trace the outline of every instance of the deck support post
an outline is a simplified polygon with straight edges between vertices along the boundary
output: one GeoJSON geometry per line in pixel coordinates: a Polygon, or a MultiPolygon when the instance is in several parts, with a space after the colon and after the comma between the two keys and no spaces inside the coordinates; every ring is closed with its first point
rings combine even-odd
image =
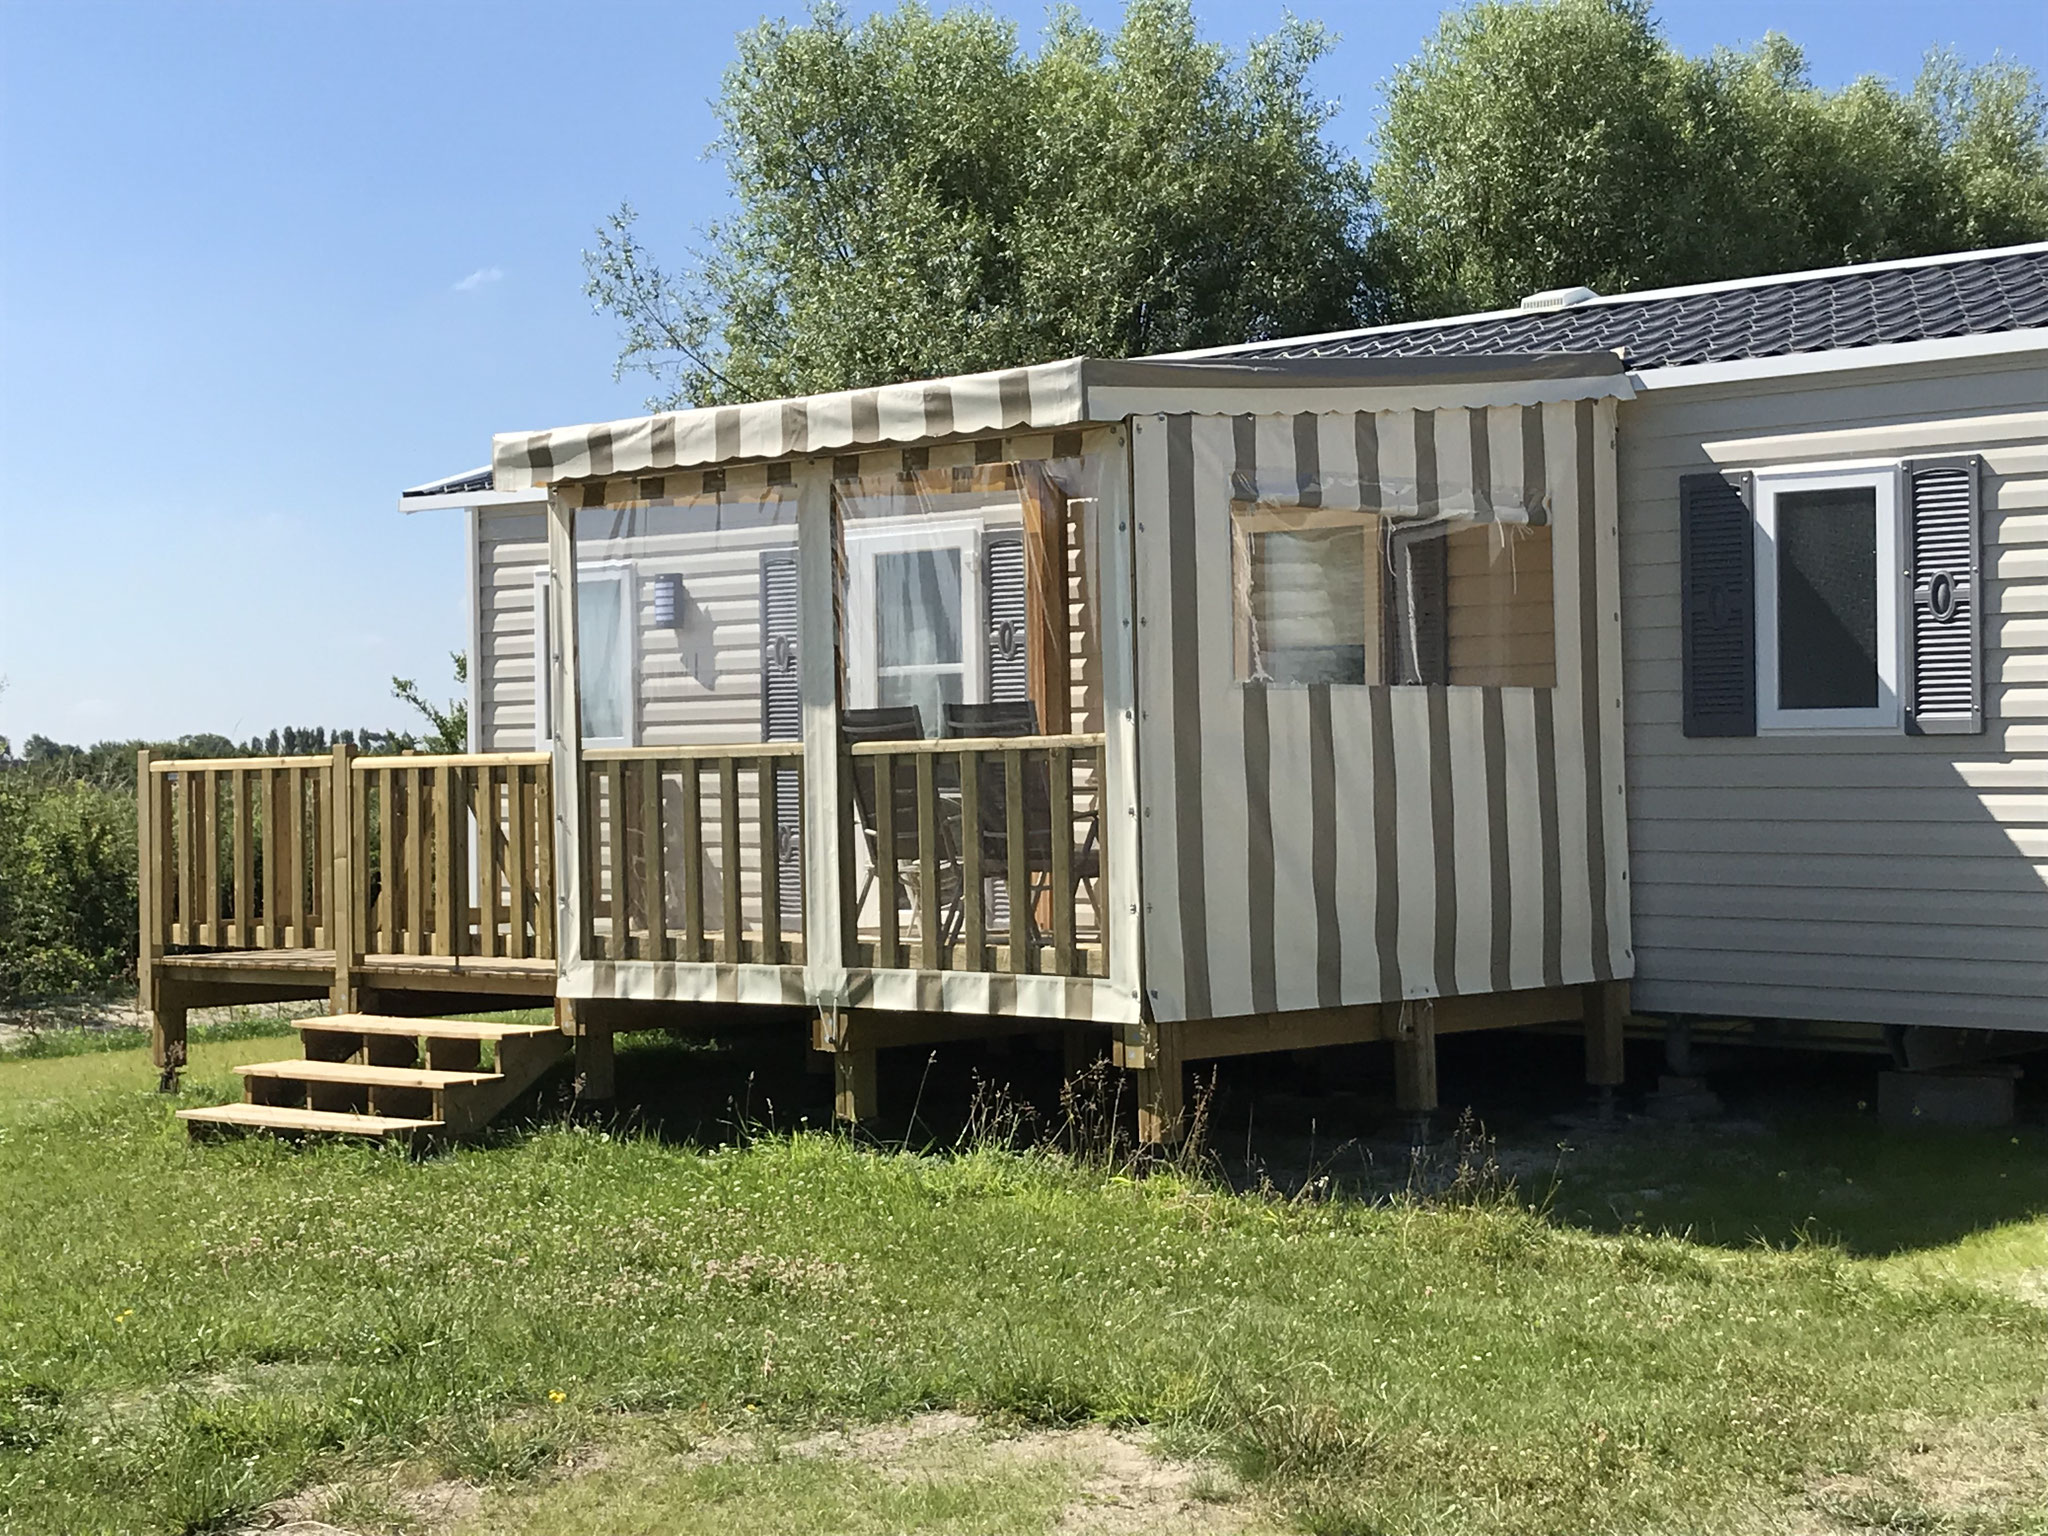
{"type": "Polygon", "coordinates": [[[614,1029],[611,1019],[593,1005],[593,999],[557,998],[556,1007],[558,1027],[572,1036],[574,1045],[574,1095],[579,1107],[612,1102],[616,1093],[614,1029]]]}
{"type": "Polygon", "coordinates": [[[1186,1132],[1181,1029],[1177,1023],[1155,1021],[1149,1025],[1150,1040],[1138,1077],[1138,1140],[1142,1146],[1162,1147],[1177,1144],[1186,1132]]]}
{"type": "Polygon", "coordinates": [[[168,883],[161,871],[169,867],[173,852],[163,811],[164,795],[152,773],[153,752],[141,748],[137,758],[138,855],[138,944],[137,967],[138,1003],[149,1019],[153,1061],[158,1069],[160,1091],[171,1092],[186,1061],[187,1023],[185,1007],[166,1004],[163,984],[154,970],[163,953],[168,914],[164,909],[168,883]]]}
{"type": "Polygon", "coordinates": [[[357,748],[344,742],[334,745],[329,790],[324,802],[330,822],[328,844],[331,851],[331,868],[322,874],[328,896],[327,923],[334,953],[334,979],[330,994],[330,1014],[357,1012],[354,982],[357,941],[355,930],[355,880],[367,876],[365,871],[356,871],[352,855],[354,819],[352,762],[357,748]]]}
{"type": "Polygon", "coordinates": [[[158,983],[156,996],[147,1010],[150,1023],[152,1060],[159,1072],[159,1090],[168,1093],[177,1091],[179,1075],[187,1064],[187,1036],[188,1012],[185,1004],[170,1002],[164,998],[162,985],[158,983]]]}
{"type": "Polygon", "coordinates": [[[1432,1001],[1385,1004],[1383,1015],[1384,1028],[1394,1044],[1396,1109],[1407,1119],[1413,1140],[1420,1145],[1428,1141],[1432,1116],[1439,1106],[1435,1014],[1432,1001]]]}
{"type": "Polygon", "coordinates": [[[836,1120],[856,1125],[873,1119],[877,1108],[877,1052],[873,1047],[837,1050],[832,1055],[835,1088],[834,1115],[836,1120]]]}
{"type": "Polygon", "coordinates": [[[1588,983],[1582,991],[1586,1073],[1586,1081],[1593,1088],[1598,1118],[1604,1123],[1615,1118],[1617,1090],[1624,1081],[1624,1029],[1630,1013],[1630,990],[1628,981],[1588,983]]]}

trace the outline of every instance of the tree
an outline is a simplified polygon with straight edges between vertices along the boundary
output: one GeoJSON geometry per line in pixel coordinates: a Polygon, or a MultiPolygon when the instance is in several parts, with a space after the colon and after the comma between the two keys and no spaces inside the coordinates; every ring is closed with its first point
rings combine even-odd
{"type": "Polygon", "coordinates": [[[1869,76],[1830,94],[1813,86],[1801,50],[1775,33],[1750,50],[1687,59],[1660,36],[1646,0],[1488,0],[1445,15],[1436,34],[1389,82],[1371,181],[1381,222],[1381,249],[1410,312],[1424,315],[1512,305],[1534,290],[1583,283],[1606,292],[2003,244],[2048,235],[2048,145],[2041,92],[2032,72],[2000,59],[1972,70],[1949,53],[1931,53],[1918,83],[1905,95],[1869,76]]]}
{"type": "MultiPolygon", "coordinates": [[[[433,731],[423,742],[433,752],[444,754],[460,754],[468,751],[468,702],[463,696],[452,700],[444,707],[438,707],[424,697],[412,679],[392,678],[392,690],[395,697],[413,707],[427,720],[433,731]]],[[[457,651],[449,654],[456,683],[466,685],[468,680],[468,660],[465,652],[457,651]]]]}
{"type": "Polygon", "coordinates": [[[715,105],[737,209],[682,271],[670,274],[636,241],[630,205],[612,215],[585,256],[588,297],[623,326],[619,369],[648,371],[664,386],[650,409],[805,394],[1091,354],[1117,356],[1345,327],[1374,319],[1381,300],[1370,278],[1363,172],[1322,137],[1331,109],[1309,91],[1309,73],[1332,44],[1323,29],[1293,20],[1238,59],[1198,38],[1187,0],[1131,0],[1113,38],[1059,10],[1036,57],[1021,51],[1013,24],[979,9],[931,11],[912,0],[851,27],[833,4],[818,4],[803,25],[769,20],[744,33],[715,105]]]}

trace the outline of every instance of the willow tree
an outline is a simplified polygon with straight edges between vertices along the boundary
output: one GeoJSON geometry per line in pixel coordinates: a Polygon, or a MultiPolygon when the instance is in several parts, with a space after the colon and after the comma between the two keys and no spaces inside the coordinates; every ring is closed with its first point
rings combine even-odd
{"type": "Polygon", "coordinates": [[[1369,272],[1363,171],[1324,137],[1332,107],[1312,94],[1309,75],[1332,42],[1321,28],[1294,20],[1239,55],[1199,39],[1186,0],[1133,0],[1113,35],[1058,11],[1034,54],[1008,21],[976,8],[934,13],[913,2],[850,27],[836,7],[818,6],[802,24],[768,21],[744,33],[715,105],[734,208],[681,267],[665,267],[636,240],[631,207],[613,213],[585,258],[590,298],[622,325],[621,369],[652,373],[662,389],[650,407],[744,401],[1016,365],[1078,354],[1119,356],[1266,338],[1365,323],[1381,309],[1369,272]]]}

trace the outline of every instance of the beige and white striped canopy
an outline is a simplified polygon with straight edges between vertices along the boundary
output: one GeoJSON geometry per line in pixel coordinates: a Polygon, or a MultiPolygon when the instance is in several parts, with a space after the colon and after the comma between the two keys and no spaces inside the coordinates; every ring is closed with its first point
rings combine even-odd
{"type": "Polygon", "coordinates": [[[1344,391],[1346,410],[1531,406],[1573,400],[1633,395],[1620,358],[1611,352],[1494,355],[1450,358],[1261,360],[1168,358],[1123,361],[1083,358],[960,377],[750,404],[692,409],[612,422],[497,435],[493,444],[494,485],[501,492],[592,480],[998,432],[1043,431],[1119,421],[1135,414],[1194,411],[1331,409],[1330,391],[1344,391]]]}

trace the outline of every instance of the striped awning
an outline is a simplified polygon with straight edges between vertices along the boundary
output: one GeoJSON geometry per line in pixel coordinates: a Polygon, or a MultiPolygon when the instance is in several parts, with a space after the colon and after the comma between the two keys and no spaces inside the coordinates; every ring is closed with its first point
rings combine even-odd
{"type": "Polygon", "coordinates": [[[1504,407],[1633,395],[1620,356],[1610,352],[1514,354],[1450,358],[1249,360],[1237,358],[1075,359],[995,372],[791,399],[696,409],[542,431],[498,434],[493,447],[494,484],[501,493],[563,483],[1000,432],[1057,430],[1155,412],[1255,410],[1504,407]],[[1231,396],[1255,394],[1239,405],[1231,396]]]}

